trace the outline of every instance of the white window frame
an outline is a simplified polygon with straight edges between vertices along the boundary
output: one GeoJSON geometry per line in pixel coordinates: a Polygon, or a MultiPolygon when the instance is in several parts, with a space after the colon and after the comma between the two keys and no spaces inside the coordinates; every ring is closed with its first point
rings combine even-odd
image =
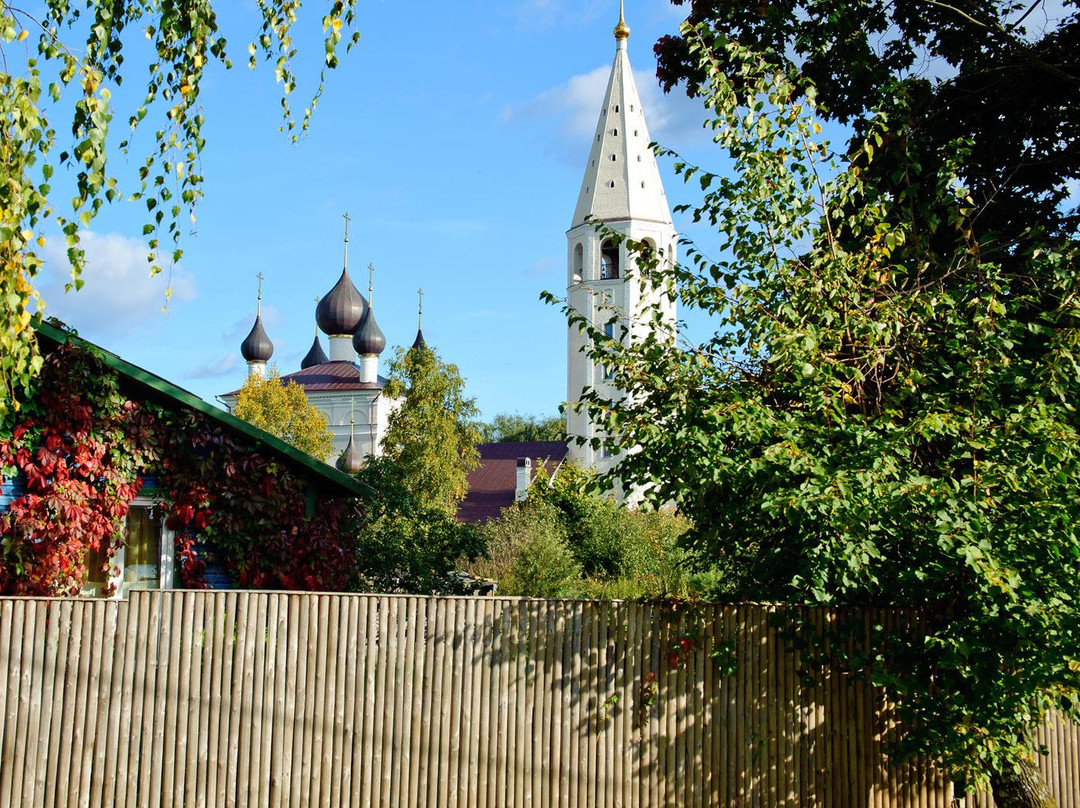
{"type": "MultiPolygon", "coordinates": [[[[129,504],[129,509],[138,507],[151,509],[152,517],[157,516],[161,531],[158,566],[159,572],[157,589],[172,589],[175,585],[175,533],[165,525],[164,505],[160,500],[143,497],[138,497],[129,504]]],[[[120,600],[125,599],[130,590],[125,590],[123,584],[126,546],[123,542],[110,562],[110,574],[107,586],[112,589],[111,599],[120,600]]],[[[92,596],[100,596],[102,590],[95,585],[88,584],[83,593],[92,596]]],[[[126,539],[128,524],[125,516],[124,525],[124,534],[126,539]]]]}

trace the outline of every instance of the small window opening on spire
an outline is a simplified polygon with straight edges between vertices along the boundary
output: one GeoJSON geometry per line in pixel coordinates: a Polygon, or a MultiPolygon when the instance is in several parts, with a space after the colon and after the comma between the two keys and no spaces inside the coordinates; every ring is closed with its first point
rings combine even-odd
{"type": "Polygon", "coordinates": [[[617,128],[613,128],[612,131],[612,135],[614,136],[618,136],[618,130],[617,128]]]}
{"type": "Polygon", "coordinates": [[[619,113],[620,109],[620,107],[617,103],[614,107],[614,111],[615,113],[619,113]]]}
{"type": "Polygon", "coordinates": [[[609,240],[605,240],[601,246],[601,263],[600,280],[618,279],[619,275],[619,254],[618,247],[609,240]]]}
{"type": "Polygon", "coordinates": [[[613,154],[610,155],[610,159],[613,163],[614,162],[617,160],[617,155],[613,153],[613,154]]]}
{"type": "Polygon", "coordinates": [[[609,188],[615,188],[615,182],[614,180],[610,180],[608,186],[609,184],[609,188]]]}

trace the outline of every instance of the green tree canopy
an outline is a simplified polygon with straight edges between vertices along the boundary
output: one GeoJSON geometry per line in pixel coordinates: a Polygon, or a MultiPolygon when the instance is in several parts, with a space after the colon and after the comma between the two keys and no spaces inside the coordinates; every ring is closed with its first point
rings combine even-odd
{"type": "Polygon", "coordinates": [[[253,375],[248,378],[238,394],[233,414],[281,439],[294,447],[323,461],[331,461],[334,450],[333,439],[326,416],[309,403],[303,389],[294,381],[283,384],[276,366],[271,368],[267,378],[253,375]]]}
{"type": "MultiPolygon", "coordinates": [[[[961,140],[972,145],[963,163],[964,183],[979,209],[980,229],[1018,238],[1036,223],[1049,234],[1075,233],[1080,220],[1075,193],[1069,198],[1070,184],[1080,178],[1080,149],[1074,148],[1080,129],[1080,17],[1076,0],[1020,2],[1013,0],[867,0],[833,3],[793,0],[759,6],[733,0],[673,0],[689,6],[689,22],[708,22],[733,41],[797,70],[823,101],[819,115],[855,125],[859,140],[866,135],[875,110],[888,107],[896,80],[904,81],[904,142],[881,144],[885,153],[915,139],[934,148],[920,153],[920,168],[937,172],[941,164],[928,161],[948,155],[948,145],[961,140]]],[[[710,79],[685,36],[668,36],[657,42],[658,75],[667,90],[682,81],[691,93],[710,79]]],[[[892,172],[912,166],[890,161],[884,153],[867,171],[888,181],[892,172]]],[[[717,50],[717,68],[737,77],[739,60],[717,50]]],[[[909,194],[918,183],[908,183],[909,194]]]]}
{"type": "MultiPolygon", "coordinates": [[[[668,277],[660,267],[644,283],[678,284],[680,303],[711,316],[716,330],[707,341],[674,349],[663,332],[631,346],[612,346],[591,329],[623,395],[612,401],[593,390],[587,406],[624,447],[619,475],[658,503],[673,502],[692,520],[691,545],[729,569],[730,595],[771,601],[907,607],[913,628],[877,629],[857,655],[836,660],[887,691],[889,716],[905,729],[894,753],[926,755],[971,787],[992,784],[1000,806],[1040,804],[1032,786],[1032,731],[1051,708],[1080,717],[1080,611],[1075,594],[1080,572],[1080,436],[1074,402],[1079,400],[1080,253],[1055,195],[1059,182],[1048,178],[1034,198],[1030,175],[1005,172],[992,193],[983,169],[995,160],[978,137],[938,130],[927,116],[934,85],[904,72],[877,74],[878,87],[855,126],[859,136],[839,155],[822,139],[815,84],[799,72],[798,52],[817,42],[813,23],[802,33],[802,14],[826,14],[798,4],[765,11],[762,27],[790,13],[782,47],[771,47],[735,26],[684,28],[684,42],[713,118],[708,124],[735,168],[725,177],[677,162],[675,167],[703,193],[691,214],[719,229],[719,252],[712,257],[690,244],[687,261],[668,277]],[[998,207],[1025,204],[1025,222],[998,207]]],[[[1036,131],[1049,150],[1079,151],[1063,107],[1058,120],[1036,131]]],[[[863,31],[855,23],[843,75],[858,76],[872,56],[857,58],[863,31]]],[[[1026,118],[1009,114],[1000,126],[1027,126],[1026,118]]],[[[830,6],[842,20],[859,10],[830,6]]]]}
{"type": "Polygon", "coordinates": [[[490,423],[479,424],[481,442],[488,443],[551,441],[566,440],[565,419],[561,416],[546,418],[530,415],[501,413],[496,415],[490,423]]]}
{"type": "MultiPolygon", "coordinates": [[[[65,240],[73,271],[72,285],[78,289],[84,258],[79,242],[79,227],[88,227],[103,205],[125,198],[146,205],[145,233],[152,271],[160,271],[159,251],[171,251],[174,261],[181,259],[180,232],[203,193],[199,157],[205,145],[199,90],[208,70],[233,64],[211,0],[177,3],[155,0],[47,0],[30,6],[0,0],[0,251],[0,417],[12,405],[14,388],[24,386],[40,364],[33,347],[32,311],[42,307],[35,285],[48,228],[57,227],[65,240]],[[135,160],[135,176],[121,177],[114,168],[127,162],[108,159],[112,148],[125,155],[144,126],[153,132],[147,155],[135,160]],[[119,109],[113,105],[113,92],[131,75],[144,76],[146,93],[133,109],[119,109]],[[53,176],[58,168],[71,175],[75,188],[70,204],[54,200],[53,176]],[[123,121],[123,139],[117,143],[111,126],[114,117],[123,121]]],[[[325,60],[316,91],[300,117],[294,117],[289,99],[297,84],[291,65],[297,53],[291,32],[302,11],[294,0],[258,0],[261,25],[247,51],[252,68],[261,59],[272,62],[282,89],[283,127],[295,140],[305,129],[322,89],[324,70],[336,67],[338,47],[344,35],[350,49],[360,35],[353,30],[356,0],[325,0],[322,20],[325,60]]]]}
{"type": "Polygon", "coordinates": [[[460,564],[464,565],[483,550],[483,542],[474,526],[457,522],[454,515],[424,502],[411,490],[406,469],[390,458],[383,456],[370,459],[356,476],[370,491],[363,499],[364,514],[358,539],[358,561],[354,586],[361,591],[438,595],[464,594],[470,591],[467,582],[456,574],[460,564]]]}
{"type": "Polygon", "coordinates": [[[390,415],[381,446],[385,459],[399,468],[405,485],[421,505],[452,515],[467,492],[467,473],[480,464],[475,446],[481,436],[474,420],[478,413],[474,400],[464,395],[464,383],[456,365],[444,363],[432,349],[422,345],[406,350],[398,348],[388,370],[387,396],[402,399],[401,406],[390,415]]]}

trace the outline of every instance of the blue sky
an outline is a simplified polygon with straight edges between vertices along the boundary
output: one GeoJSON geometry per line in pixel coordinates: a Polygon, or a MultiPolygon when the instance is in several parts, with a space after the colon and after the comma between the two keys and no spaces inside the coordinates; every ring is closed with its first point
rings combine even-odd
{"type": "MultiPolygon", "coordinates": [[[[47,312],[65,320],[84,336],[206,398],[238,388],[246,373],[238,349],[254,318],[257,272],[264,274],[263,317],[282,373],[296,370],[314,335],[314,301],[335,283],[342,266],[342,213],[351,216],[349,267],[354,280],[366,294],[368,262],[376,266],[374,304],[378,320],[391,345],[412,343],[416,327],[416,289],[424,287],[424,334],[445,360],[457,363],[485,418],[501,412],[552,415],[565,396],[565,323],[559,311],[538,301],[541,290],[565,291],[566,238],[615,46],[618,0],[527,0],[523,2],[360,2],[360,44],[330,76],[308,137],[295,147],[279,131],[278,91],[271,68],[246,69],[246,45],[259,27],[253,2],[221,4],[221,21],[238,67],[210,72],[202,90],[207,143],[202,160],[206,197],[197,210],[196,230],[184,240],[184,260],[163,277],[147,278],[141,203],[116,203],[99,215],[85,239],[90,265],[82,292],[64,295],[67,268],[56,249],[42,282],[47,312]],[[174,293],[166,313],[160,310],[168,277],[174,293]]],[[[680,93],[665,98],[656,86],[651,46],[661,34],[675,32],[684,12],[662,0],[631,0],[625,13],[632,32],[628,48],[653,138],[709,166],[720,158],[701,127],[704,111],[680,93]]],[[[303,10],[310,29],[299,31],[298,105],[316,76],[320,51],[317,3],[303,10]]],[[[672,205],[687,198],[666,161],[660,168],[672,205]]],[[[140,158],[113,166],[127,186],[140,158]]]]}

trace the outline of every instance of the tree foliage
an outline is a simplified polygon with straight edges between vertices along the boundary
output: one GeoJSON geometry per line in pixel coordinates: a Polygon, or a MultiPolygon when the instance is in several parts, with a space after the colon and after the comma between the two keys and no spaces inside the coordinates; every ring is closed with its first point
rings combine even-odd
{"type": "MultiPolygon", "coordinates": [[[[185,214],[191,217],[203,191],[198,158],[205,147],[199,88],[212,65],[231,67],[226,40],[218,25],[212,0],[196,0],[182,4],[153,0],[44,0],[40,13],[0,0],[0,134],[0,416],[12,404],[15,388],[26,385],[40,363],[33,350],[32,309],[43,309],[35,284],[49,228],[56,227],[64,239],[73,270],[72,286],[79,288],[84,256],[79,243],[79,227],[88,227],[104,204],[127,198],[146,205],[145,233],[152,271],[159,271],[162,238],[171,244],[172,259],[178,262],[185,214]],[[121,177],[108,157],[114,146],[123,156],[147,125],[154,131],[134,177],[121,177]],[[145,95],[134,109],[116,109],[112,93],[135,72],[146,75],[145,95]],[[58,167],[74,181],[70,204],[57,202],[52,184],[58,167]],[[117,143],[110,124],[119,115],[126,132],[117,143]],[[148,52],[143,71],[135,71],[137,57],[148,52]]],[[[289,99],[297,84],[291,63],[297,54],[292,34],[301,6],[292,0],[258,0],[262,28],[248,50],[250,67],[262,59],[272,62],[282,90],[283,128],[295,139],[304,131],[321,92],[326,69],[336,67],[338,47],[344,35],[351,49],[360,34],[351,31],[355,18],[355,0],[326,0],[323,22],[325,61],[316,90],[301,116],[294,116],[289,99]]]]}
{"type": "Polygon", "coordinates": [[[486,546],[484,557],[472,566],[473,573],[481,578],[497,581],[499,594],[528,597],[547,598],[573,597],[577,595],[583,569],[569,546],[566,530],[559,509],[549,503],[537,501],[525,506],[514,506],[505,510],[498,519],[485,523],[480,530],[486,546]]]}
{"type": "Polygon", "coordinates": [[[358,553],[354,587],[361,591],[434,595],[464,594],[469,590],[465,582],[455,574],[459,567],[478,555],[483,546],[474,526],[460,523],[444,510],[426,503],[412,491],[404,469],[390,458],[372,457],[356,476],[371,492],[364,499],[364,514],[358,535],[358,553]]]}
{"type": "Polygon", "coordinates": [[[632,599],[684,597],[695,593],[688,555],[678,546],[679,538],[689,529],[689,521],[668,511],[629,510],[596,490],[594,473],[568,463],[549,481],[541,471],[530,488],[528,499],[505,510],[501,516],[484,524],[480,530],[486,546],[486,557],[471,567],[479,577],[497,580],[501,594],[540,597],[574,597],[632,599]]]}
{"type": "MultiPolygon", "coordinates": [[[[876,110],[887,106],[896,80],[905,83],[905,137],[933,147],[920,155],[925,162],[960,140],[972,145],[964,161],[964,182],[979,209],[981,230],[1017,237],[1037,221],[1050,236],[1074,232],[1079,223],[1076,196],[1069,197],[1069,183],[1080,177],[1080,151],[1074,147],[1080,131],[1080,20],[1075,0],[1020,2],[1013,0],[889,0],[831,3],[791,0],[760,6],[724,0],[673,0],[690,6],[689,22],[706,22],[747,48],[794,67],[825,102],[817,111],[824,117],[854,124],[863,138],[876,110]]],[[[657,43],[658,77],[667,90],[682,80],[691,93],[710,78],[685,37],[669,36],[657,43]]],[[[913,167],[885,160],[869,169],[886,179],[894,171],[913,167]]],[[[737,77],[739,61],[718,51],[717,68],[737,77]]],[[[923,167],[935,172],[939,166],[923,163],[923,167]]]]}
{"type": "Polygon", "coordinates": [[[281,382],[280,374],[276,367],[272,367],[266,378],[255,375],[249,376],[238,394],[233,414],[275,436],[298,449],[323,461],[330,459],[334,451],[333,437],[330,431],[328,418],[309,402],[302,387],[292,380],[285,384],[281,382]]]}
{"type": "Polygon", "coordinates": [[[425,346],[416,346],[406,351],[398,348],[389,368],[385,395],[402,399],[401,406],[390,415],[382,444],[384,458],[398,468],[406,487],[422,506],[441,511],[452,517],[467,491],[467,472],[480,464],[475,446],[481,436],[474,420],[478,412],[473,399],[465,397],[464,384],[456,365],[444,363],[433,350],[425,346]]]}
{"type": "MultiPolygon", "coordinates": [[[[682,305],[709,314],[717,330],[702,343],[674,350],[662,329],[632,346],[611,346],[586,322],[623,395],[611,400],[592,390],[587,405],[625,450],[618,474],[657,503],[673,502],[693,520],[689,544],[730,570],[730,595],[760,600],[907,607],[917,615],[910,630],[878,628],[858,654],[838,661],[887,691],[889,716],[906,730],[893,753],[926,755],[972,787],[991,783],[1002,796],[1031,766],[1032,730],[1052,708],[1078,718],[1080,614],[1075,595],[1080,566],[1079,433],[1077,427],[1080,257],[1069,217],[1061,212],[1060,180],[1046,177],[1038,194],[1030,174],[997,175],[998,193],[989,192],[986,147],[977,137],[953,136],[927,121],[929,84],[920,78],[887,72],[856,123],[857,138],[838,155],[821,136],[816,85],[799,72],[798,48],[810,48],[792,20],[792,48],[771,47],[735,25],[683,29],[716,140],[733,162],[733,173],[723,177],[677,162],[676,169],[703,192],[691,214],[716,226],[721,245],[715,258],[690,244],[687,261],[669,276],[658,266],[642,283],[677,282],[682,305]],[[1011,215],[1026,199],[1024,223],[1011,215]]],[[[860,76],[859,42],[866,42],[856,24],[845,73],[860,76]]],[[[1071,129],[1039,130],[1045,146],[1071,129]]],[[[1077,153],[1074,139],[1052,148],[1077,153]]],[[[798,17],[804,7],[777,10],[798,17]]]]}
{"type": "Polygon", "coordinates": [[[491,443],[553,441],[565,441],[566,437],[565,419],[561,416],[542,418],[532,415],[525,416],[518,414],[501,413],[496,415],[491,422],[480,424],[480,442],[491,443]]]}

